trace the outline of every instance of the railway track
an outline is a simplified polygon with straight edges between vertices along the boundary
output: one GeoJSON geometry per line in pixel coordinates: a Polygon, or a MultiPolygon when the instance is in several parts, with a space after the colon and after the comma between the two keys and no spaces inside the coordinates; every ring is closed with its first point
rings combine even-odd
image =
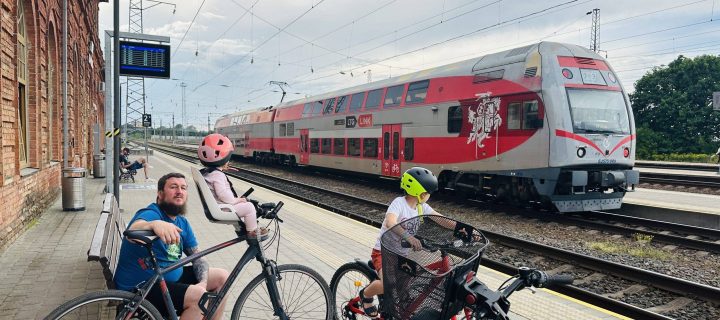
{"type": "MultiPolygon", "coordinates": [[[[535,255],[550,258],[589,272],[578,271],[578,274],[602,274],[628,280],[634,283],[641,283],[680,296],[688,296],[703,299],[712,303],[720,303],[720,289],[714,287],[677,278],[568,251],[525,240],[507,236],[486,230],[482,231],[495,243],[516,250],[531,252],[535,255]]],[[[387,204],[372,201],[296,182],[289,181],[246,169],[240,169],[228,174],[252,183],[287,195],[374,226],[379,227],[387,204]]],[[[576,298],[634,318],[666,319],[666,317],[600,294],[574,286],[564,286],[555,290],[576,298]]],[[[483,265],[510,274],[515,273],[516,267],[496,260],[484,259],[483,265]]],[[[185,153],[167,149],[163,151],[192,162],[196,162],[196,158],[185,153]]],[[[659,228],[665,230],[672,226],[662,223],[659,228]]],[[[707,243],[695,243],[700,249],[707,243]]],[[[644,223],[648,221],[636,220],[631,223],[644,223]]],[[[716,234],[710,233],[706,237],[714,237],[716,234]]],[[[618,225],[597,222],[603,225],[618,225]]],[[[577,218],[584,223],[588,221],[577,218]]],[[[693,232],[691,229],[684,232],[693,232]]],[[[633,232],[638,230],[626,231],[633,232]]]]}
{"type": "Polygon", "coordinates": [[[685,175],[665,173],[646,172],[642,172],[640,176],[640,183],[664,184],[668,185],[690,187],[716,189],[720,189],[720,177],[715,176],[685,175]]]}

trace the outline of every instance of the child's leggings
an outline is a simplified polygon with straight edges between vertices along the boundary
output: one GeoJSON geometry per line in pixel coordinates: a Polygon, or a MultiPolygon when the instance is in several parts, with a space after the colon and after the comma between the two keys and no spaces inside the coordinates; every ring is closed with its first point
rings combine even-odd
{"type": "Polygon", "coordinates": [[[243,218],[247,231],[254,231],[257,227],[257,222],[256,211],[254,205],[250,202],[242,202],[244,203],[239,203],[232,205],[238,217],[243,218]]]}

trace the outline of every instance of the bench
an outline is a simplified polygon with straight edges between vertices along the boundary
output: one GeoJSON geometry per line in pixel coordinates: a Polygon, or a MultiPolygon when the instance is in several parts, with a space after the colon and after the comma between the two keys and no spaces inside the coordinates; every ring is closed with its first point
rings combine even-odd
{"type": "Polygon", "coordinates": [[[113,194],[108,192],[105,197],[101,214],[95,229],[88,254],[88,261],[97,261],[101,264],[108,289],[115,289],[115,285],[113,279],[115,272],[122,242],[123,236],[122,234],[125,229],[125,222],[120,212],[119,206],[113,194]]]}
{"type": "Polygon", "coordinates": [[[135,182],[135,178],[134,177],[137,173],[138,172],[134,169],[131,170],[123,168],[120,168],[120,173],[119,180],[122,181],[130,181],[135,182]]]}

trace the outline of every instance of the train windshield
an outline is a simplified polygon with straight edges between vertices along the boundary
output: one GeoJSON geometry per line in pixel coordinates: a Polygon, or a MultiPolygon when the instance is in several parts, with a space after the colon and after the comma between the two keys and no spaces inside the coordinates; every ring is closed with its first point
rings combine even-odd
{"type": "Polygon", "coordinates": [[[576,133],[597,133],[626,134],[630,134],[630,128],[629,117],[624,97],[622,92],[616,91],[599,90],[577,89],[567,89],[574,131],[576,133]]]}

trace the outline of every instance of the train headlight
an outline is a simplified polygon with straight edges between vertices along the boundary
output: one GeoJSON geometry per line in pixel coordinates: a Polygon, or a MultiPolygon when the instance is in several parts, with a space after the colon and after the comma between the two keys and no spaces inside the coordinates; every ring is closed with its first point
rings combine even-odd
{"type": "Polygon", "coordinates": [[[623,153],[624,157],[627,158],[630,156],[630,149],[627,147],[625,147],[623,153]]]}
{"type": "Polygon", "coordinates": [[[570,79],[574,78],[573,77],[573,73],[568,69],[566,68],[562,70],[562,74],[565,78],[570,79]]]}
{"type": "Polygon", "coordinates": [[[586,154],[586,149],[583,147],[579,148],[578,148],[576,153],[579,158],[583,158],[586,154]]]}

